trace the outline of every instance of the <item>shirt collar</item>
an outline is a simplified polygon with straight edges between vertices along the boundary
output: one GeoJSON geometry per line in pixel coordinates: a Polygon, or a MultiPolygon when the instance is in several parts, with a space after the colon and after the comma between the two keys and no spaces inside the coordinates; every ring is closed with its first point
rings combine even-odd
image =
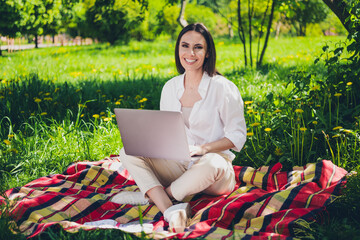
{"type": "MultiPolygon", "coordinates": [[[[202,99],[204,99],[206,95],[210,82],[211,78],[205,70],[204,72],[198,88],[198,91],[202,99]]],[[[180,99],[184,92],[184,81],[185,73],[181,75],[180,76],[180,81],[177,82],[177,90],[178,88],[177,95],[178,99],[180,99]]]]}

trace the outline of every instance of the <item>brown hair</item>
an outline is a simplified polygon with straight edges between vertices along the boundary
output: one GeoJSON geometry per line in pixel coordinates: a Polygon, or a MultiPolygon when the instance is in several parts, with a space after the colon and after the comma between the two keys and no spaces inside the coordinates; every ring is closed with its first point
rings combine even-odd
{"type": "Polygon", "coordinates": [[[206,27],[201,23],[194,23],[188,25],[182,29],[178,36],[175,48],[175,60],[177,69],[180,74],[184,74],[185,70],[181,64],[179,54],[179,49],[180,41],[182,37],[186,32],[191,31],[195,31],[199,33],[205,38],[207,45],[207,56],[204,61],[203,67],[203,71],[207,72],[209,76],[212,76],[218,73],[215,66],[216,62],[216,54],[215,45],[212,37],[210,33],[206,27]]]}

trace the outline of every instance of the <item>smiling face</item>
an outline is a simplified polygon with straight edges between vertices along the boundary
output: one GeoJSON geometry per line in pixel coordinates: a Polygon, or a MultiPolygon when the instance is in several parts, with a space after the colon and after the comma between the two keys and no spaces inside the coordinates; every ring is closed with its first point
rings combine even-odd
{"type": "Polygon", "coordinates": [[[195,31],[188,31],[181,37],[179,47],[179,56],[180,62],[185,71],[203,71],[203,66],[205,59],[207,56],[207,46],[205,38],[199,33],[195,31]]]}

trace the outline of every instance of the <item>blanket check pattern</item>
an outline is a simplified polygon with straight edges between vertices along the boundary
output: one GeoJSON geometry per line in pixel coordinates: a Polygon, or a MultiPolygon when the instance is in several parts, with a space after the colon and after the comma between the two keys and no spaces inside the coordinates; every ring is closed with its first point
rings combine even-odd
{"type": "MultiPolygon", "coordinates": [[[[302,231],[309,221],[318,221],[327,206],[340,195],[341,188],[345,182],[347,172],[343,169],[336,166],[330,161],[324,160],[320,162],[300,167],[294,167],[292,171],[281,171],[282,167],[280,163],[270,166],[265,166],[258,168],[234,166],[237,183],[235,190],[231,194],[216,197],[199,194],[184,199],[191,203],[192,215],[188,227],[184,233],[173,234],[167,231],[167,225],[162,214],[155,205],[145,205],[140,207],[144,220],[151,221],[154,227],[150,236],[155,239],[166,238],[180,238],[184,239],[200,237],[208,239],[231,239],[235,238],[252,239],[292,239],[307,231],[302,231]]],[[[98,162],[77,162],[69,166],[64,173],[46,176],[35,180],[21,187],[16,187],[5,192],[10,201],[11,207],[11,214],[23,234],[30,238],[36,236],[51,226],[60,226],[66,231],[75,232],[80,229],[91,230],[98,226],[83,225],[88,222],[110,219],[114,220],[120,224],[124,224],[139,220],[139,206],[115,204],[109,201],[114,195],[122,191],[140,191],[126,169],[122,168],[118,156],[111,156],[98,162]]],[[[5,204],[5,200],[0,198],[0,203],[5,204]]]]}

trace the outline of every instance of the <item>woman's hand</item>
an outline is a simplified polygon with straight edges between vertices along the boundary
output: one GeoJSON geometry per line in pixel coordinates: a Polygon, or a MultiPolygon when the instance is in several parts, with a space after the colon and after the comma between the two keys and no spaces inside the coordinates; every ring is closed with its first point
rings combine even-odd
{"type": "Polygon", "coordinates": [[[221,139],[213,142],[204,144],[199,146],[192,146],[194,145],[189,146],[190,152],[190,156],[201,155],[205,155],[206,153],[213,152],[219,152],[224,151],[230,149],[234,147],[234,145],[230,140],[225,137],[221,139]]]}
{"type": "Polygon", "coordinates": [[[198,146],[190,145],[189,148],[190,152],[190,156],[194,156],[199,155],[201,156],[207,153],[207,149],[203,146],[198,146]]]}

